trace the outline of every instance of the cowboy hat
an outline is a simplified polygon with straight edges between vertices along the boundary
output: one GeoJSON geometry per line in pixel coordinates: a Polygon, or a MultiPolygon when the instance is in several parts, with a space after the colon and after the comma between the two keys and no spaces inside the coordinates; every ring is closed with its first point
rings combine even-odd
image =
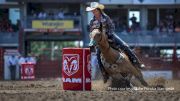
{"type": "Polygon", "coordinates": [[[86,7],[86,11],[90,11],[94,10],[98,8],[102,10],[103,8],[104,10],[104,5],[97,2],[91,2],[89,7],[86,7]]]}

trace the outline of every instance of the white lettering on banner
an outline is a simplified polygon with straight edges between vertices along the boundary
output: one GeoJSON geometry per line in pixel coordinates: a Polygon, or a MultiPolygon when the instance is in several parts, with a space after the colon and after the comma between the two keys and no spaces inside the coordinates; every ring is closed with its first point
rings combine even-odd
{"type": "Polygon", "coordinates": [[[86,78],[86,83],[91,83],[91,79],[90,78],[86,78]]]}
{"type": "Polygon", "coordinates": [[[62,78],[63,82],[68,83],[82,83],[82,79],[80,78],[62,78]]]}

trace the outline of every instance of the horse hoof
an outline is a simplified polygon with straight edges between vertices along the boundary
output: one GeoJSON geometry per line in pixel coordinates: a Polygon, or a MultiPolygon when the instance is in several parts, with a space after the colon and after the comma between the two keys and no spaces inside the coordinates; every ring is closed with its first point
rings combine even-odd
{"type": "Polygon", "coordinates": [[[107,80],[110,78],[108,76],[104,75],[103,78],[104,83],[107,83],[107,80]]]}
{"type": "Polygon", "coordinates": [[[107,83],[107,80],[104,79],[104,83],[107,83]]]}
{"type": "Polygon", "coordinates": [[[143,81],[142,84],[147,87],[148,86],[147,82],[143,81]]]}

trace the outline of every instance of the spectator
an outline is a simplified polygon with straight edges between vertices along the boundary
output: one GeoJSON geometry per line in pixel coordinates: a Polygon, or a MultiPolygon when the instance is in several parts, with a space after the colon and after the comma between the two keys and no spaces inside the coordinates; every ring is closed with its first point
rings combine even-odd
{"type": "Polygon", "coordinates": [[[160,32],[167,32],[166,25],[165,27],[165,22],[164,21],[160,21],[159,28],[160,32]]]}
{"type": "Polygon", "coordinates": [[[64,12],[61,10],[58,14],[58,18],[60,19],[64,19],[64,12]]]}
{"type": "Polygon", "coordinates": [[[47,13],[45,12],[43,12],[43,18],[44,20],[47,16],[47,13]]]}
{"type": "Polygon", "coordinates": [[[31,12],[31,16],[33,16],[33,18],[36,18],[37,16],[36,12],[33,10],[31,12]]]}
{"type": "Polygon", "coordinates": [[[43,13],[41,11],[38,15],[38,18],[41,19],[43,18],[43,13]]]}
{"type": "Polygon", "coordinates": [[[134,14],[133,15],[130,19],[132,23],[131,28],[132,33],[133,32],[137,30],[140,30],[140,24],[136,21],[137,19],[134,14]]]}
{"type": "Polygon", "coordinates": [[[28,55],[25,60],[27,61],[25,62],[32,63],[36,64],[36,61],[35,56],[31,56],[31,54],[28,54],[28,55]]]}
{"type": "Polygon", "coordinates": [[[175,32],[180,32],[180,22],[178,22],[175,28],[175,32]]]}
{"type": "Polygon", "coordinates": [[[48,18],[55,19],[55,16],[54,11],[49,11],[48,16],[48,18]]]}
{"type": "Polygon", "coordinates": [[[174,27],[173,22],[174,24],[173,17],[172,15],[168,15],[166,20],[167,24],[167,31],[170,33],[174,31],[174,27]]]}
{"type": "Polygon", "coordinates": [[[47,16],[46,12],[43,12],[43,11],[39,13],[38,16],[39,19],[45,19],[47,16]]]}
{"type": "Polygon", "coordinates": [[[133,15],[130,19],[132,22],[132,24],[135,24],[137,19],[134,14],[133,15]]]}
{"type": "Polygon", "coordinates": [[[21,26],[21,21],[19,20],[17,20],[17,24],[14,26],[14,30],[16,31],[20,31],[18,30],[21,29],[22,25],[21,26]]]}
{"type": "Polygon", "coordinates": [[[2,19],[0,19],[0,32],[11,32],[18,31],[15,29],[17,29],[15,24],[14,26],[11,22],[11,20],[9,20],[5,17],[2,17],[2,19]]]}
{"type": "Polygon", "coordinates": [[[21,55],[19,57],[18,63],[20,66],[24,63],[26,62],[24,57],[21,55]]]}
{"type": "Polygon", "coordinates": [[[18,63],[18,61],[14,55],[13,55],[9,58],[8,63],[9,61],[9,67],[11,78],[11,80],[15,80],[16,76],[16,67],[18,63]]]}
{"type": "Polygon", "coordinates": [[[20,55],[18,60],[19,70],[20,70],[19,74],[21,74],[21,70],[22,66],[21,68],[22,64],[26,63],[25,62],[25,58],[21,55],[20,55]]]}

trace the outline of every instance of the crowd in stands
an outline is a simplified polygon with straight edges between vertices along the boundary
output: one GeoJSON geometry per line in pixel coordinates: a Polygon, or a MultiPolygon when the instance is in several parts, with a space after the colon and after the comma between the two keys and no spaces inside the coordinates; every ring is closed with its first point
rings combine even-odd
{"type": "MultiPolygon", "coordinates": [[[[167,15],[165,18],[165,19],[160,20],[159,25],[155,26],[151,29],[149,30],[148,28],[147,31],[154,31],[160,33],[158,32],[162,33],[160,32],[165,33],[169,33],[180,32],[180,21],[176,21],[175,23],[175,20],[172,15],[167,15]]],[[[127,21],[124,19],[113,19],[116,27],[116,32],[131,33],[135,32],[142,31],[140,24],[140,22],[137,22],[137,18],[134,15],[133,13],[133,16],[128,20],[131,21],[132,24],[129,28],[127,24],[123,22],[123,20],[127,21]]]]}
{"type": "Polygon", "coordinates": [[[57,10],[53,11],[45,11],[43,10],[39,12],[31,11],[31,14],[33,17],[34,18],[38,19],[36,18],[41,19],[45,19],[49,18],[54,19],[64,19],[66,15],[67,16],[75,17],[79,14],[76,12],[70,12],[66,13],[66,12],[62,10],[58,10],[57,12],[57,10]]]}
{"type": "Polygon", "coordinates": [[[180,32],[180,20],[179,22],[175,22],[175,20],[172,15],[167,15],[165,18],[165,19],[160,20],[160,22],[156,29],[156,31],[161,32],[171,33],[174,32],[180,32]]]}
{"type": "Polygon", "coordinates": [[[174,20],[172,15],[167,15],[165,19],[161,20],[159,24],[159,32],[170,32],[168,33],[173,32],[174,32],[174,20]]]}
{"type": "Polygon", "coordinates": [[[17,21],[17,24],[15,25],[10,22],[12,21],[5,17],[3,18],[1,18],[0,21],[0,32],[17,32],[19,30],[20,22],[21,21],[17,21]]]}
{"type": "Polygon", "coordinates": [[[175,23],[175,32],[180,32],[180,21],[178,22],[177,23],[176,25],[175,23]]]}
{"type": "Polygon", "coordinates": [[[43,10],[36,12],[38,11],[33,11],[33,9],[29,15],[30,21],[35,19],[36,20],[62,20],[67,19],[65,20],[71,19],[69,20],[74,20],[74,25],[75,27],[79,27],[80,25],[80,13],[77,11],[78,12],[74,11],[66,11],[61,9],[59,10],[43,10]]]}
{"type": "Polygon", "coordinates": [[[132,24],[129,28],[128,25],[124,22],[122,22],[127,20],[121,18],[117,19],[113,19],[114,25],[115,23],[116,31],[117,32],[134,32],[142,30],[141,29],[140,24],[137,20],[137,19],[133,13],[133,16],[128,20],[131,21],[132,24]]]}

